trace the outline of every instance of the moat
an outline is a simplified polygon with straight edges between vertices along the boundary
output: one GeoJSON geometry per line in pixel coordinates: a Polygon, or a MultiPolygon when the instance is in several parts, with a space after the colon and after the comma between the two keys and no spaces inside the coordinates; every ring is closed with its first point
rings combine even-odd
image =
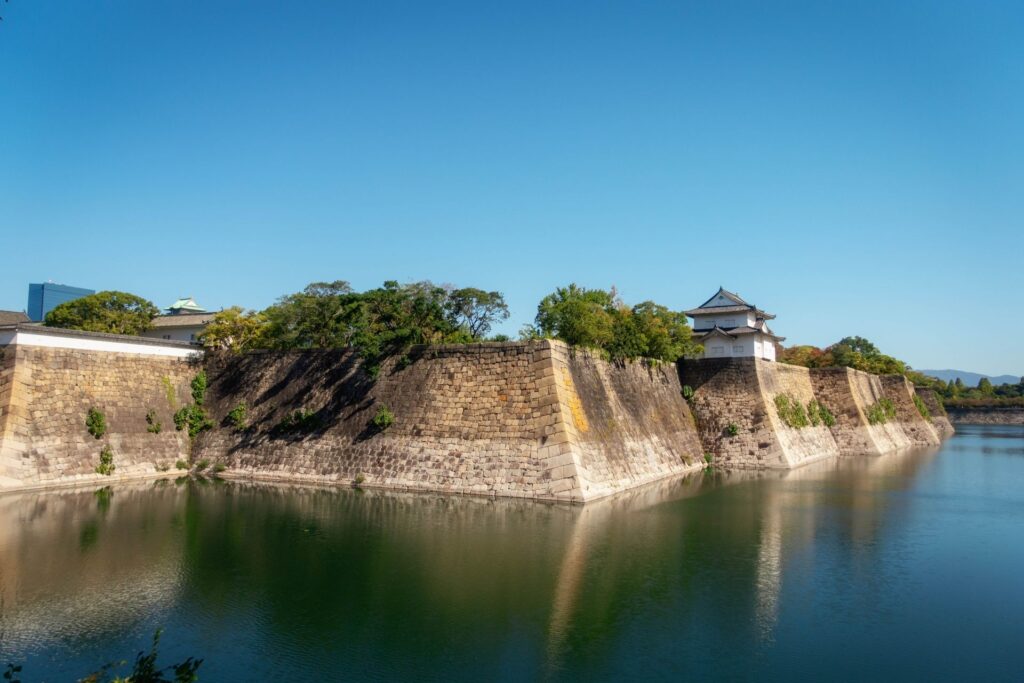
{"type": "Polygon", "coordinates": [[[202,656],[202,681],[375,679],[480,680],[586,679],[871,680],[1015,680],[1024,668],[1024,426],[963,426],[940,447],[875,457],[831,459],[786,472],[744,473],[707,472],[671,479],[584,506],[188,479],[0,495],[0,664],[22,662],[24,681],[72,681],[111,660],[132,659],[162,626],[161,662],[202,656]]]}

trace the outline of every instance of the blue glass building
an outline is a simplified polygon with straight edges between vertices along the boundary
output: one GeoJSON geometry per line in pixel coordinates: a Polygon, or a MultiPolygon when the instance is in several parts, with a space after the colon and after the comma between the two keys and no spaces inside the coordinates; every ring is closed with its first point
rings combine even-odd
{"type": "Polygon", "coordinates": [[[47,313],[59,304],[95,293],[95,290],[87,289],[48,282],[39,284],[29,284],[28,304],[27,313],[30,319],[35,322],[43,321],[47,313]]]}

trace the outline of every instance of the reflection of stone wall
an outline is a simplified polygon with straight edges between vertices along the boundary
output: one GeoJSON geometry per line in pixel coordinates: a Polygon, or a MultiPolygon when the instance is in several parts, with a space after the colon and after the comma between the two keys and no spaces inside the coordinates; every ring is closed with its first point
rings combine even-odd
{"type": "Polygon", "coordinates": [[[174,462],[188,454],[188,436],[175,430],[172,417],[177,404],[189,400],[189,382],[196,372],[186,360],[172,357],[53,348],[13,344],[2,348],[3,360],[0,369],[0,488],[94,480],[105,481],[156,473],[158,464],[173,469],[174,462]],[[106,415],[107,433],[98,441],[87,432],[85,421],[89,407],[95,407],[106,415]],[[112,448],[116,470],[112,476],[97,475],[94,471],[104,444],[112,448]],[[160,434],[147,432],[146,413],[153,408],[163,428],[160,434]],[[167,384],[172,388],[174,405],[168,399],[167,384]]]}
{"type": "Polygon", "coordinates": [[[561,342],[542,342],[419,347],[406,359],[389,359],[375,381],[365,375],[357,358],[349,351],[272,352],[208,357],[211,413],[221,427],[200,437],[195,456],[223,463],[231,474],[267,478],[352,483],[396,489],[425,490],[582,501],[700,466],[699,447],[673,372],[634,364],[618,367],[582,353],[572,357],[561,342]],[[283,433],[276,425],[296,409],[316,412],[310,430],[283,433]],[[249,428],[240,432],[223,425],[227,413],[243,400],[249,406],[249,428]],[[383,405],[395,414],[395,424],[380,432],[370,422],[383,405]]]}

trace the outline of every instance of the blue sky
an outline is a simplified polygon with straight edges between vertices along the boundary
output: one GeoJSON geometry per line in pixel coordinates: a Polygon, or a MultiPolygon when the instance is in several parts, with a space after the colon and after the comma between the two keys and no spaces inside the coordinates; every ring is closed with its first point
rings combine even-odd
{"type": "Polygon", "coordinates": [[[513,310],[507,333],[532,319],[538,299],[558,285],[615,286],[628,302],[652,299],[676,308],[696,306],[721,284],[777,315],[776,330],[794,343],[826,344],[856,333],[915,366],[1024,375],[1024,235],[1024,3],[618,3],[66,2],[14,0],[0,8],[0,309],[24,309],[28,282],[47,281],[138,293],[163,306],[188,293],[210,308],[237,304],[258,309],[314,280],[346,279],[362,290],[388,279],[433,281],[503,290],[513,310]]]}

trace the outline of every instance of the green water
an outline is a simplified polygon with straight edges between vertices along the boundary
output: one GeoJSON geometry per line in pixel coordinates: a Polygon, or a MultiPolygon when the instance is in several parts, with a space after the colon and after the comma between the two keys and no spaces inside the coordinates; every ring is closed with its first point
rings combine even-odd
{"type": "Polygon", "coordinates": [[[1024,668],[1024,427],[963,427],[940,450],[822,463],[792,472],[755,475],[715,473],[669,481],[583,507],[509,501],[233,483],[181,481],[0,496],[0,663],[22,662],[25,681],[70,681],[108,661],[132,657],[163,626],[163,660],[204,657],[200,678],[207,681],[385,679],[449,680],[620,679],[837,680],[1022,680],[1024,668]]]}

